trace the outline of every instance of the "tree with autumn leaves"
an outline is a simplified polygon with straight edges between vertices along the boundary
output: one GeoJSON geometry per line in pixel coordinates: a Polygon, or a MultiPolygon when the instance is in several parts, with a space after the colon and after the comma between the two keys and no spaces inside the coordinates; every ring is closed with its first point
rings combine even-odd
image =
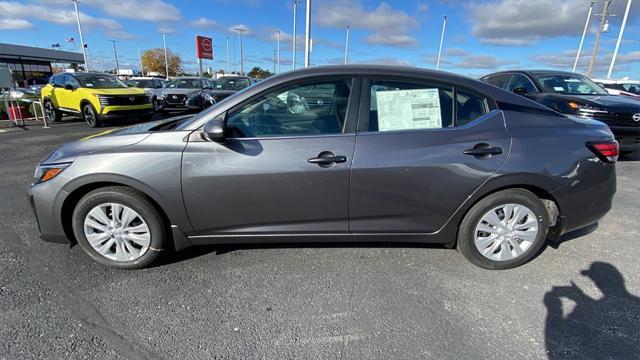
{"type": "MultiPolygon", "coordinates": [[[[157,48],[145,50],[142,56],[142,64],[146,73],[149,72],[155,72],[165,76],[165,65],[164,48],[157,48]]],[[[182,65],[180,56],[167,49],[167,53],[169,76],[176,76],[182,72],[182,65]]]]}

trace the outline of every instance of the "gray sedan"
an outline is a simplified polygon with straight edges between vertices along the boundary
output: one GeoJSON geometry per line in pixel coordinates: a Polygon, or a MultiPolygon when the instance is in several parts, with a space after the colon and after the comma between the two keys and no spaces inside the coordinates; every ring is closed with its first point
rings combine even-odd
{"type": "Polygon", "coordinates": [[[162,254],[201,244],[303,241],[391,241],[440,244],[456,248],[473,264],[490,269],[505,269],[523,264],[538,255],[547,240],[555,241],[563,234],[595,223],[609,211],[616,186],[615,174],[618,146],[606,124],[562,115],[534,102],[482,82],[452,74],[405,67],[371,66],[333,66],[299,70],[273,77],[233,95],[198,114],[138,125],[66,144],[51,153],[38,165],[29,194],[44,241],[79,244],[90,257],[105,265],[129,269],[147,266],[162,254]]]}

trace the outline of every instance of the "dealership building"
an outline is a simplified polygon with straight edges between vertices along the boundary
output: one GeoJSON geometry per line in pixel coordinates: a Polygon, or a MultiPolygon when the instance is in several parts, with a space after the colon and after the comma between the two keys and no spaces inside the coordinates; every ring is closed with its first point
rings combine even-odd
{"type": "Polygon", "coordinates": [[[24,86],[26,81],[28,85],[46,83],[47,79],[53,74],[52,64],[67,64],[76,66],[84,63],[84,61],[82,53],[49,49],[11,44],[0,43],[0,64],[7,64],[12,72],[13,80],[17,82],[19,86],[24,86]]]}

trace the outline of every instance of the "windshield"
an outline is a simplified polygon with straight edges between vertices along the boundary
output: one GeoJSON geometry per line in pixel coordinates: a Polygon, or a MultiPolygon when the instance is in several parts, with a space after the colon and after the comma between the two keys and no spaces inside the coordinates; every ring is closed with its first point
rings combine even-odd
{"type": "Polygon", "coordinates": [[[167,87],[170,88],[196,89],[198,89],[202,88],[201,81],[200,79],[189,79],[191,78],[182,79],[178,78],[168,83],[167,87]]]}
{"type": "Polygon", "coordinates": [[[216,89],[227,90],[240,90],[245,88],[251,85],[250,80],[246,78],[226,78],[222,77],[216,81],[216,89]]]}
{"type": "Polygon", "coordinates": [[[120,88],[124,88],[128,87],[114,76],[106,74],[76,74],[77,77],[82,87],[90,88],[103,89],[120,88]]]}
{"type": "Polygon", "coordinates": [[[580,75],[560,74],[556,74],[552,75],[536,75],[537,79],[543,88],[544,92],[549,93],[554,93],[570,95],[605,95],[609,94],[605,90],[589,79],[580,75]]]}
{"type": "Polygon", "coordinates": [[[130,80],[129,84],[131,87],[146,88],[154,88],[154,81],[150,79],[141,79],[137,80],[130,80]]]}

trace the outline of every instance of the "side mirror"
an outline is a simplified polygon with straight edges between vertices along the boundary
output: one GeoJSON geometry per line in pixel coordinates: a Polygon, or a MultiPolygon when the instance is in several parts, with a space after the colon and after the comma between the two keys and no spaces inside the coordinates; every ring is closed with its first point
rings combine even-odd
{"type": "Polygon", "coordinates": [[[225,143],[225,123],[223,117],[218,117],[209,121],[204,125],[203,129],[203,133],[206,138],[214,142],[219,143],[225,143]]]}
{"type": "Polygon", "coordinates": [[[524,87],[517,87],[512,90],[513,93],[524,96],[526,96],[528,93],[527,89],[524,87]]]}
{"type": "Polygon", "coordinates": [[[65,84],[64,87],[65,90],[69,90],[73,91],[74,89],[73,85],[69,84],[65,84]]]}

